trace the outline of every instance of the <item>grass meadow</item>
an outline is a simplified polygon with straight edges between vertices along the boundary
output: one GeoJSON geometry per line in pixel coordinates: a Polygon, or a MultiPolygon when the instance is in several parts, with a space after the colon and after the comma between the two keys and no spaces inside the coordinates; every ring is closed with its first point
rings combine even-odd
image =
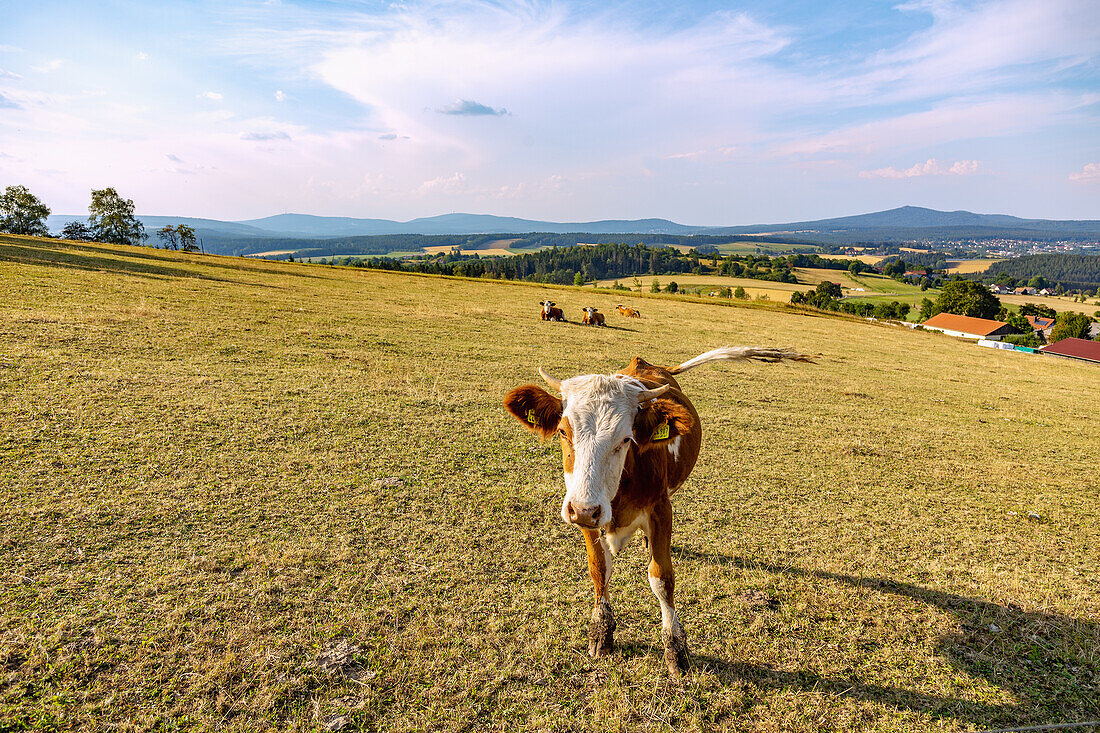
{"type": "Polygon", "coordinates": [[[1100,447],[1100,365],[984,349],[945,336],[754,303],[746,306],[498,282],[441,278],[0,236],[0,730],[286,730],[486,731],[952,731],[1100,719],[1100,500],[1095,463],[1100,447]],[[536,379],[540,364],[559,377],[619,369],[634,355],[669,365],[724,344],[780,344],[818,355],[818,364],[729,364],[699,369],[680,379],[703,419],[704,445],[693,477],[674,497],[677,598],[694,665],[681,681],[670,680],[661,659],[659,610],[645,577],[646,555],[638,539],[623,549],[611,586],[618,623],[616,654],[596,662],[585,654],[592,594],[581,537],[557,517],[563,490],[558,447],[536,441],[500,407],[506,389],[536,379]],[[539,321],[536,302],[550,296],[568,312],[593,304],[608,314],[608,329],[539,321]],[[343,665],[318,664],[319,656],[341,643],[343,665]],[[615,302],[641,307],[643,319],[618,318],[615,302]]]}

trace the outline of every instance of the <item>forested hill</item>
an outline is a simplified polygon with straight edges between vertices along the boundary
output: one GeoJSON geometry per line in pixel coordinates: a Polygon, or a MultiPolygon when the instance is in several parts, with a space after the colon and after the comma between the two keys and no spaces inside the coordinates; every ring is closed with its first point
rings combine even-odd
{"type": "Polygon", "coordinates": [[[1100,286],[1100,256],[1094,255],[1060,254],[1039,254],[1020,257],[993,263],[982,277],[995,277],[1001,273],[1024,280],[1037,276],[1041,276],[1054,283],[1059,283],[1068,288],[1094,288],[1100,286]]]}

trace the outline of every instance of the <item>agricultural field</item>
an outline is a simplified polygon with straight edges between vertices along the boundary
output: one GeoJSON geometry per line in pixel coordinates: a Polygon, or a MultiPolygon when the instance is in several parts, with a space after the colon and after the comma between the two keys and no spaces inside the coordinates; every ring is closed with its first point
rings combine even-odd
{"type": "Polygon", "coordinates": [[[957,731],[1100,719],[1100,505],[1093,458],[1100,450],[1100,402],[1100,366],[1068,360],[995,351],[944,336],[773,305],[702,302],[519,283],[454,279],[0,235],[0,620],[0,727],[4,730],[223,730],[550,731],[957,731]],[[724,344],[787,345],[816,356],[817,364],[726,364],[692,371],[680,379],[703,419],[704,445],[695,473],[673,498],[677,602],[694,665],[681,680],[670,679],[661,658],[660,613],[647,581],[645,545],[636,538],[617,559],[611,594],[618,621],[616,653],[598,661],[586,654],[592,594],[581,536],[558,517],[563,490],[559,447],[534,441],[500,406],[508,388],[536,380],[540,364],[558,377],[622,368],[634,354],[669,365],[724,344]],[[591,304],[608,313],[608,329],[539,321],[537,302],[549,296],[570,311],[591,304]],[[613,313],[616,301],[641,308],[644,318],[626,321],[613,313]]]}
{"type": "Polygon", "coordinates": [[[1073,301],[1071,297],[1008,295],[997,295],[1002,303],[1014,310],[1026,303],[1030,303],[1048,306],[1059,312],[1078,312],[1093,315],[1100,307],[1093,298],[1083,303],[1073,301]]]}
{"type": "Polygon", "coordinates": [[[948,265],[947,272],[954,272],[962,274],[968,274],[984,272],[994,263],[1002,261],[1001,259],[971,259],[969,260],[949,260],[948,265]]]}

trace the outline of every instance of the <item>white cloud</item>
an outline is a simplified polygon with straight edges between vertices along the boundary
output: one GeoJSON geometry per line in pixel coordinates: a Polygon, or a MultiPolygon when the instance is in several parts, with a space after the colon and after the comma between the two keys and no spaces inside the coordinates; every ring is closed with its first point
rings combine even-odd
{"type": "Polygon", "coordinates": [[[149,59],[149,55],[144,52],[140,52],[136,55],[136,59],[142,61],[149,59]]]}
{"type": "Polygon", "coordinates": [[[221,93],[210,91],[205,91],[196,96],[197,98],[201,98],[210,100],[215,101],[219,101],[223,99],[223,95],[221,93]]]}
{"type": "Polygon", "coordinates": [[[1087,163],[1081,171],[1069,174],[1069,180],[1079,183],[1100,183],[1100,164],[1096,163],[1087,163]]]}
{"type": "Polygon", "coordinates": [[[440,176],[430,180],[425,181],[417,188],[417,192],[422,195],[433,193],[441,193],[445,195],[453,195],[468,192],[468,186],[466,176],[457,172],[449,176],[440,176]]]}
{"type": "Polygon", "coordinates": [[[958,160],[947,168],[937,160],[932,158],[925,162],[916,164],[909,168],[902,170],[892,167],[860,171],[859,178],[866,178],[902,179],[934,175],[939,176],[946,175],[965,176],[977,173],[979,164],[977,160],[958,160]]]}
{"type": "Polygon", "coordinates": [[[8,79],[15,80],[22,79],[22,76],[13,72],[7,71],[1,68],[0,69],[0,79],[8,79]]]}
{"type": "Polygon", "coordinates": [[[276,102],[284,102],[287,98],[285,93],[281,90],[276,90],[274,93],[274,98],[276,102]]]}
{"type": "Polygon", "coordinates": [[[34,65],[30,66],[31,70],[40,73],[49,73],[54,71],[61,67],[64,62],[64,59],[53,59],[41,65],[34,65]]]}

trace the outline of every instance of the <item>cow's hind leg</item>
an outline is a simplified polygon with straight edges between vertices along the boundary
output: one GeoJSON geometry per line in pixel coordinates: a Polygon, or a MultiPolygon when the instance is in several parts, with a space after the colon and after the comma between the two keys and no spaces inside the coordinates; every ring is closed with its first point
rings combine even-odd
{"type": "Polygon", "coordinates": [[[585,539],[589,569],[595,592],[595,603],[590,621],[588,635],[590,657],[605,657],[614,650],[615,619],[610,605],[608,588],[613,566],[613,557],[608,546],[602,542],[599,531],[583,529],[585,539]]]}
{"type": "Polygon", "coordinates": [[[649,568],[650,585],[660,604],[662,617],[662,640],[666,665],[673,676],[679,676],[688,669],[688,651],[685,632],[680,622],[674,606],[674,575],[670,549],[671,539],[672,513],[670,501],[667,496],[653,510],[650,517],[649,546],[651,557],[649,568]]]}

